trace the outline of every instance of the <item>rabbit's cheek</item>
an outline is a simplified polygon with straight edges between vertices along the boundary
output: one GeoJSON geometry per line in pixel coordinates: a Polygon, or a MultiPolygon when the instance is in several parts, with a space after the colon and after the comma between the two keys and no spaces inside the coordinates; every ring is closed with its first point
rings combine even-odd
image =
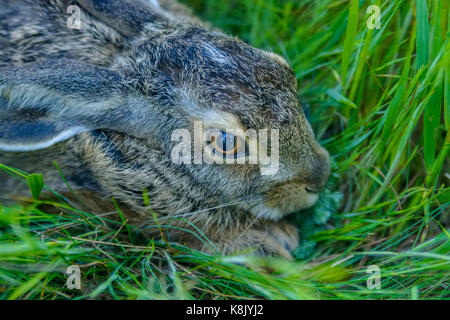
{"type": "Polygon", "coordinates": [[[295,182],[287,183],[277,186],[264,194],[264,203],[259,206],[252,209],[252,213],[268,218],[277,220],[287,215],[312,206],[318,201],[318,193],[312,192],[308,192],[304,184],[302,184],[295,182]]]}

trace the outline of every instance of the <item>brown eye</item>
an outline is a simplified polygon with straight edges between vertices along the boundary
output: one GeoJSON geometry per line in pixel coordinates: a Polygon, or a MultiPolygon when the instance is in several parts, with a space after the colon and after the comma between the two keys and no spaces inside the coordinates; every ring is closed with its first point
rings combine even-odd
{"type": "Polygon", "coordinates": [[[235,157],[240,156],[243,150],[245,151],[245,142],[241,139],[229,133],[223,131],[219,131],[210,136],[210,146],[213,150],[214,153],[221,155],[224,157],[235,157]]]}

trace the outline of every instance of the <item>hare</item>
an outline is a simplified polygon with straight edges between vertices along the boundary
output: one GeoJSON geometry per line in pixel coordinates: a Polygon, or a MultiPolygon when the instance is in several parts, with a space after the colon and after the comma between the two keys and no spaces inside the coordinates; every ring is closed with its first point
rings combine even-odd
{"type": "MultiPolygon", "coordinates": [[[[0,162],[30,173],[43,173],[47,185],[62,194],[71,194],[53,163],[57,163],[80,203],[96,214],[114,209],[111,199],[116,199],[130,223],[150,237],[158,236],[154,212],[161,227],[167,228],[168,240],[178,242],[206,252],[227,254],[253,248],[261,254],[289,257],[299,240],[298,230],[285,219],[289,214],[313,206],[331,171],[328,152],[319,145],[298,101],[296,77],[285,59],[276,54],[255,48],[210,26],[196,18],[188,8],[171,0],[0,0],[0,162]],[[173,139],[173,131],[183,129],[192,133],[199,121],[204,130],[215,129],[223,143],[214,149],[215,156],[236,159],[248,156],[245,152],[238,154],[233,143],[245,146],[247,137],[229,134],[227,130],[278,130],[278,168],[275,174],[262,174],[262,162],[233,164],[177,162],[172,159],[173,149],[180,142],[173,139]]],[[[22,182],[0,171],[0,194],[3,201],[26,195],[22,182]]]]}

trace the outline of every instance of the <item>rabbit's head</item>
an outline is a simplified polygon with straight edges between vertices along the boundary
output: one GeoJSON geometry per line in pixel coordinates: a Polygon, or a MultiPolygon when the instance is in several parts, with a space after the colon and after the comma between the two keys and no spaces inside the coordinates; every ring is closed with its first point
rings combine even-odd
{"type": "Polygon", "coordinates": [[[127,188],[139,189],[145,182],[158,190],[157,179],[152,175],[157,172],[162,181],[165,175],[170,181],[158,191],[164,193],[166,188],[175,188],[174,197],[189,198],[199,207],[231,202],[244,197],[248,200],[238,204],[241,209],[263,218],[277,220],[290,213],[313,205],[328,177],[330,169],[328,152],[319,145],[298,101],[296,78],[288,63],[279,55],[254,48],[239,40],[205,26],[186,21],[180,22],[143,1],[132,3],[144,7],[130,13],[129,1],[92,1],[84,0],[79,2],[85,10],[122,34],[125,40],[124,50],[112,60],[108,67],[101,67],[71,59],[51,58],[22,66],[3,68],[0,73],[0,151],[25,151],[42,149],[85,132],[82,136],[90,138],[90,161],[100,163],[92,166],[105,171],[95,176],[99,184],[107,189],[108,184],[102,180],[115,181],[110,172],[120,172],[127,181],[127,188]],[[258,144],[266,131],[268,157],[277,156],[277,165],[262,162],[258,152],[257,163],[249,163],[250,137],[245,133],[256,132],[258,144]],[[181,152],[183,159],[177,159],[182,138],[190,137],[188,154],[181,152]],[[195,157],[200,146],[204,157],[225,159],[224,165],[195,157]],[[202,135],[208,132],[212,133],[206,141],[202,135]],[[108,171],[108,166],[114,166],[119,171],[108,171]],[[185,189],[178,185],[186,182],[189,187],[185,189]],[[195,143],[200,133],[200,145],[195,143]],[[264,173],[271,165],[274,170],[264,173]],[[150,173],[147,178],[142,172],[150,173]]]}

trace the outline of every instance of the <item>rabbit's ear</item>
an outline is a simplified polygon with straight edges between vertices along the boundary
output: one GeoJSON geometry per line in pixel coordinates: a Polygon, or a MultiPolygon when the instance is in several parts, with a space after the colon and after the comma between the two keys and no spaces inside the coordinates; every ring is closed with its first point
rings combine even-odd
{"type": "Polygon", "coordinates": [[[162,19],[164,17],[158,12],[159,6],[157,0],[77,0],[81,7],[88,12],[105,23],[119,32],[126,35],[134,35],[141,31],[142,27],[145,23],[154,22],[162,19]]]}
{"type": "Polygon", "coordinates": [[[115,118],[121,118],[118,106],[124,103],[124,96],[122,92],[122,78],[113,71],[70,60],[63,59],[59,60],[50,60],[25,66],[0,68],[0,150],[7,151],[27,151],[45,148],[71,137],[83,131],[106,127],[112,128],[118,122],[115,118]]]}

